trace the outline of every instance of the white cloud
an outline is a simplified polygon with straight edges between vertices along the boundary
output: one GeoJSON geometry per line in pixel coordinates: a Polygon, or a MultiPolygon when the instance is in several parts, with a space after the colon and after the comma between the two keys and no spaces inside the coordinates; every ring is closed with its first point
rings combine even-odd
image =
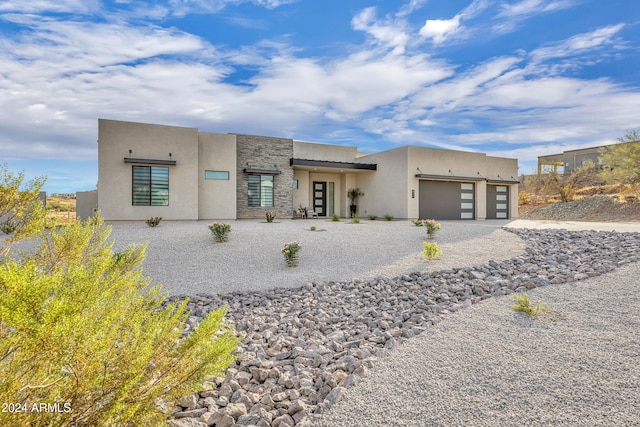
{"type": "Polygon", "coordinates": [[[463,30],[463,26],[461,24],[463,20],[470,20],[487,8],[489,3],[485,0],[475,0],[451,19],[427,19],[425,23],[419,32],[420,36],[431,40],[436,44],[442,43],[463,30]]]}
{"type": "Polygon", "coordinates": [[[44,12],[73,13],[87,13],[94,12],[100,9],[100,0],[5,0],[0,5],[0,12],[40,13],[44,12]]]}
{"type": "Polygon", "coordinates": [[[404,30],[405,25],[403,21],[389,18],[381,20],[376,19],[376,7],[365,8],[353,17],[351,24],[355,30],[364,31],[373,37],[375,41],[383,46],[391,47],[395,53],[400,54],[404,53],[406,44],[409,40],[409,37],[404,30]]]}
{"type": "Polygon", "coordinates": [[[436,19],[438,20],[426,20],[425,25],[420,29],[419,34],[426,38],[432,39],[434,43],[438,44],[443,42],[460,28],[460,17],[457,16],[451,19],[447,20],[436,19]]]}
{"type": "Polygon", "coordinates": [[[499,16],[512,17],[527,15],[531,15],[555,11],[572,7],[575,3],[575,0],[523,0],[514,4],[502,4],[499,16]]]}

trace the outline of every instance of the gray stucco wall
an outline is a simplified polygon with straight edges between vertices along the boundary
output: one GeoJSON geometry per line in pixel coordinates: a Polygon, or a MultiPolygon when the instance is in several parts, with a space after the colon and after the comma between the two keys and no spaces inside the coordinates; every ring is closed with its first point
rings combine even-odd
{"type": "Polygon", "coordinates": [[[83,220],[87,219],[93,215],[94,211],[98,206],[98,190],[90,190],[92,191],[76,192],[76,216],[83,220]]]}
{"type": "Polygon", "coordinates": [[[290,160],[293,156],[293,140],[291,139],[237,134],[237,218],[264,218],[266,212],[275,212],[279,218],[291,218],[293,213],[293,191],[292,187],[293,177],[293,170],[290,164],[290,160]],[[248,207],[248,174],[243,171],[247,168],[255,169],[280,170],[280,174],[274,175],[274,207],[248,207]]]}

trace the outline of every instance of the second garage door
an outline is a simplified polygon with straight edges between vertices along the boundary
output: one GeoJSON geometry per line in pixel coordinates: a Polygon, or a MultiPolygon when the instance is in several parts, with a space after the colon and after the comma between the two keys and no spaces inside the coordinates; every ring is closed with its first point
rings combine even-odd
{"type": "Polygon", "coordinates": [[[460,182],[432,181],[422,180],[419,184],[419,209],[420,219],[452,220],[467,219],[475,219],[474,201],[475,199],[474,182],[460,182]]]}

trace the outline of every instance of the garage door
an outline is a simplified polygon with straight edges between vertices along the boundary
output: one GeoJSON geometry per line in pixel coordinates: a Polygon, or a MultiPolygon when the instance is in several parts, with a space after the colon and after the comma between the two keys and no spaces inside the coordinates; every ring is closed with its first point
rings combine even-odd
{"type": "Polygon", "coordinates": [[[509,218],[509,187],[505,185],[487,185],[487,219],[505,219],[509,218]]]}
{"type": "Polygon", "coordinates": [[[421,219],[451,220],[468,219],[475,219],[474,201],[475,199],[474,184],[470,182],[458,182],[424,181],[419,182],[419,213],[421,219]]]}

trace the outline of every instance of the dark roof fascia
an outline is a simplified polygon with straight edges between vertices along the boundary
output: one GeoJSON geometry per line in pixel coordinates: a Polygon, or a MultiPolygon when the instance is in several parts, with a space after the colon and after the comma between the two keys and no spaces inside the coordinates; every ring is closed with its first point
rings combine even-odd
{"type": "Polygon", "coordinates": [[[252,168],[246,168],[242,170],[244,171],[242,172],[249,174],[254,174],[273,175],[277,175],[283,173],[279,170],[264,169],[252,168]]]}
{"type": "Polygon", "coordinates": [[[126,158],[125,156],[124,161],[126,163],[151,164],[166,165],[176,165],[176,161],[174,160],[166,160],[154,159],[132,158],[126,158]]]}
{"type": "Polygon", "coordinates": [[[486,178],[478,177],[465,177],[459,176],[441,175],[419,174],[415,174],[415,177],[423,179],[437,180],[452,181],[461,181],[459,182],[468,181],[484,181],[486,178]]]}
{"type": "Polygon", "coordinates": [[[346,169],[367,170],[377,170],[377,164],[346,162],[333,161],[315,160],[304,159],[290,158],[290,166],[306,166],[325,167],[346,169]]]}
{"type": "Polygon", "coordinates": [[[501,180],[495,179],[497,180],[491,179],[486,179],[487,183],[492,184],[519,184],[520,182],[516,180],[501,180]]]}

